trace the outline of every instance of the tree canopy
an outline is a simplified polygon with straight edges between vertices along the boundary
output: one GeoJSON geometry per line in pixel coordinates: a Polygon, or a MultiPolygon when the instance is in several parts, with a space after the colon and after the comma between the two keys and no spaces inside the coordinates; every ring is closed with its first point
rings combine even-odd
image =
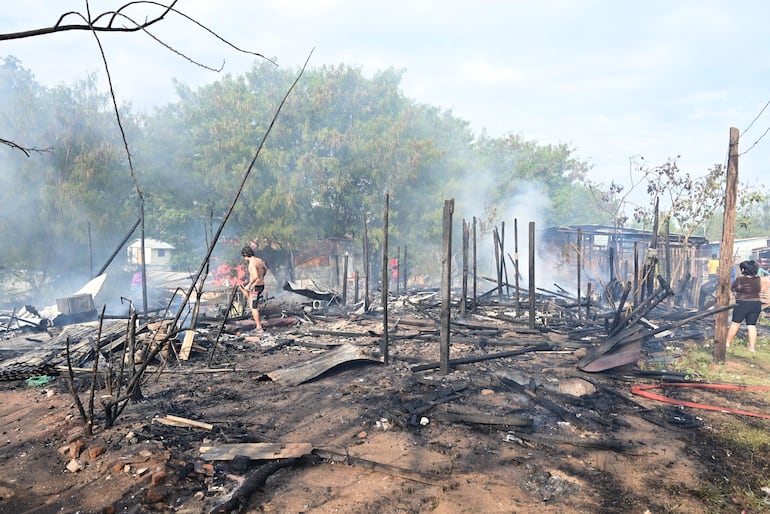
{"type": "MultiPolygon", "coordinates": [[[[389,192],[391,246],[408,245],[415,265],[436,268],[435,251],[439,246],[444,199],[457,198],[456,221],[479,217],[483,230],[516,216],[548,225],[617,222],[613,209],[596,208],[598,184],[589,183],[591,167],[567,144],[541,144],[515,132],[496,138],[472,133],[467,122],[440,108],[412,101],[399,88],[403,72],[389,68],[366,78],[360,69],[341,64],[306,70],[273,127],[225,229],[226,238],[239,244],[252,240],[268,242],[271,247],[300,250],[313,241],[329,237],[360,237],[366,220],[376,249],[381,238],[381,217],[385,192],[389,192]]],[[[1,272],[31,268],[43,276],[77,270],[87,274],[91,242],[100,262],[137,218],[136,198],[109,97],[98,90],[93,77],[85,77],[74,84],[45,88],[14,57],[5,57],[0,68],[0,91],[5,99],[0,110],[0,131],[29,148],[43,149],[27,155],[9,146],[0,147],[2,197],[0,239],[17,243],[0,247],[1,272]]],[[[127,105],[119,107],[144,200],[147,235],[170,242],[179,250],[177,266],[189,270],[206,251],[207,227],[223,216],[279,104],[298,73],[267,62],[257,63],[244,75],[227,75],[196,90],[178,82],[178,99],[149,113],[136,113],[127,105]]],[[[606,206],[617,206],[618,197],[604,196],[606,206]]]]}

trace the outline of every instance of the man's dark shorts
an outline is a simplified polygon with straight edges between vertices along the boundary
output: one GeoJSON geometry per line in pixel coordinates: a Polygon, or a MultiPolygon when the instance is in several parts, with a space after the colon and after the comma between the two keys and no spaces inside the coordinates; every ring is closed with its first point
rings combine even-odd
{"type": "Polygon", "coordinates": [[[250,296],[251,300],[251,309],[258,309],[259,300],[262,298],[262,294],[264,290],[265,285],[256,285],[251,288],[251,292],[250,296]]]}
{"type": "Polygon", "coordinates": [[[756,325],[761,311],[761,301],[752,301],[738,300],[733,310],[732,317],[732,322],[739,323],[745,321],[747,325],[756,325]]]}

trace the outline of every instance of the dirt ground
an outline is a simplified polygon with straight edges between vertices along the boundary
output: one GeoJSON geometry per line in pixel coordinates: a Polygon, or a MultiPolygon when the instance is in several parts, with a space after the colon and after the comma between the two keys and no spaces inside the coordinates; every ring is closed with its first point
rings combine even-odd
{"type": "MultiPolygon", "coordinates": [[[[714,429],[735,415],[677,407],[631,395],[631,384],[655,382],[655,378],[640,378],[635,367],[623,373],[582,373],[575,367],[580,348],[560,334],[509,331],[495,347],[491,340],[480,346],[463,331],[453,340],[451,358],[496,353],[549,342],[553,349],[455,366],[445,377],[436,368],[414,372],[414,365],[439,361],[439,342],[409,336],[427,330],[401,325],[389,344],[389,365],[365,361],[344,364],[300,385],[288,386],[266,378],[266,374],[322,355],[332,344],[349,343],[375,354],[379,349],[381,321],[332,317],[326,320],[268,329],[260,338],[233,333],[222,338],[215,350],[203,340],[187,361],[173,361],[143,384],[144,400],[128,404],[113,428],[104,429],[98,416],[92,437],[84,437],[82,422],[63,375],[50,380],[0,382],[0,513],[65,513],[224,512],[222,505],[272,461],[277,469],[247,497],[241,512],[306,513],[578,513],[761,512],[761,488],[770,461],[767,453],[749,455],[724,444],[714,429]],[[200,447],[253,442],[310,443],[317,451],[298,459],[206,461],[200,447]],[[212,429],[164,424],[160,420],[169,415],[210,424],[212,429]],[[565,393],[565,384],[588,386],[588,391],[565,393]],[[511,419],[528,420],[530,424],[510,425],[511,419]]],[[[682,390],[671,393],[691,401],[740,403],[741,408],[768,412],[766,395],[682,390]]],[[[80,374],[75,382],[87,404],[87,375],[80,374]]],[[[756,418],[746,421],[762,431],[769,427],[767,420],[756,418]]]]}

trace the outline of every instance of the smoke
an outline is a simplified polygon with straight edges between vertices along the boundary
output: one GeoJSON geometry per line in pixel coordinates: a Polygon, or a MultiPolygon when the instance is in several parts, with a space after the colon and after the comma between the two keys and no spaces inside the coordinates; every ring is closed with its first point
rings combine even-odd
{"type": "MultiPolygon", "coordinates": [[[[498,182],[494,172],[477,172],[457,190],[454,219],[459,226],[462,219],[470,223],[476,218],[476,248],[478,276],[496,279],[497,258],[504,259],[509,284],[515,284],[515,270],[514,261],[518,261],[519,271],[519,283],[523,288],[528,283],[529,255],[529,224],[534,223],[536,283],[550,283],[554,278],[559,279],[559,271],[555,265],[555,258],[544,245],[540,244],[538,234],[543,230],[551,208],[551,201],[546,187],[534,181],[523,181],[517,184],[514,192],[507,196],[500,196],[498,182]],[[503,253],[496,258],[494,234],[496,229],[503,246],[503,253]]],[[[456,249],[463,239],[454,237],[456,249]]]]}

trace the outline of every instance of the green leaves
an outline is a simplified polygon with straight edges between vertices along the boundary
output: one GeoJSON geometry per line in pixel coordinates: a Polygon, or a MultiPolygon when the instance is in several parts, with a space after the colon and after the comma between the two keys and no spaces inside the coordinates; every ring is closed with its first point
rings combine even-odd
{"type": "MultiPolygon", "coordinates": [[[[400,88],[402,72],[390,69],[365,77],[360,69],[339,65],[307,70],[289,98],[256,160],[255,155],[279,104],[298,72],[259,62],[242,76],[223,75],[219,80],[196,89],[177,83],[179,100],[142,116],[124,109],[123,122],[127,129],[137,179],[143,192],[146,234],[176,246],[179,266],[193,269],[205,251],[208,235],[222,219],[252,162],[254,166],[223,235],[230,241],[268,240],[285,249],[300,249],[318,239],[330,237],[359,237],[366,218],[375,251],[382,242],[381,216],[385,191],[390,195],[390,235],[393,245],[409,246],[412,260],[431,267],[441,238],[441,215],[444,199],[458,198],[456,218],[484,217],[488,224],[511,220],[511,198],[538,199],[547,223],[589,222],[596,210],[584,208],[590,193],[577,182],[590,168],[566,145],[543,145],[512,134],[501,138],[475,137],[468,123],[437,107],[419,104],[405,97],[400,88]]],[[[56,245],[67,243],[83,268],[86,223],[91,225],[96,246],[105,249],[137,218],[137,197],[127,169],[126,156],[106,94],[97,90],[94,77],[46,91],[14,61],[6,62],[0,84],[18,97],[17,111],[5,113],[20,130],[29,119],[42,121],[29,135],[52,144],[51,154],[14,164],[19,176],[14,185],[35,183],[23,193],[25,201],[35,205],[36,237],[56,245]]],[[[56,267],[53,256],[50,262],[33,262],[34,267],[56,267]]],[[[20,252],[13,262],[22,265],[24,252],[20,252]]]]}

